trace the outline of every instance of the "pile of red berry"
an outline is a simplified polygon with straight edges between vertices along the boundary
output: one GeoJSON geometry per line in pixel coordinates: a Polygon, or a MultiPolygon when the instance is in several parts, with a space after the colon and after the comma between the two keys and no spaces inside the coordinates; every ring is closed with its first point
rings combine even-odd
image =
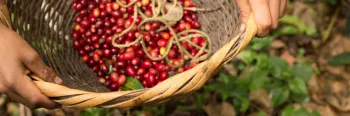
{"type": "MultiPolygon", "coordinates": [[[[152,0],[119,0],[115,1],[109,0],[75,0],[72,5],[75,11],[78,12],[72,34],[74,48],[76,49],[81,56],[83,61],[96,72],[99,81],[107,87],[114,91],[119,91],[121,86],[125,84],[127,77],[133,77],[140,81],[145,88],[150,88],[167,79],[170,75],[182,72],[192,68],[198,63],[189,60],[209,53],[201,51],[199,47],[208,46],[208,39],[198,36],[191,37],[188,41],[177,41],[178,43],[171,41],[175,35],[168,29],[158,31],[166,25],[159,21],[155,21],[147,22],[142,25],[139,24],[147,17],[152,17],[155,13],[152,9],[152,0]],[[113,43],[122,44],[127,44],[133,42],[142,36],[142,41],[138,41],[134,44],[126,47],[119,47],[113,46],[113,43]],[[135,7],[137,7],[143,15],[139,15],[134,19],[135,7]],[[117,34],[123,33],[126,29],[131,29],[120,37],[114,38],[117,34]],[[159,60],[151,60],[161,57],[166,57],[159,60]],[[129,4],[134,4],[127,7],[122,7],[129,4]]],[[[178,2],[184,9],[182,19],[171,26],[173,32],[177,33],[192,29],[199,29],[200,25],[195,12],[184,8],[193,8],[195,7],[191,0],[178,0],[178,2]]]]}

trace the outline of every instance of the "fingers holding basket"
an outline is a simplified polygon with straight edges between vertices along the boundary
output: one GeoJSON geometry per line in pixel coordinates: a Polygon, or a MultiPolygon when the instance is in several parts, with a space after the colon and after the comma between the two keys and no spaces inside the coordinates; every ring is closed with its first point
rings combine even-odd
{"type": "Polygon", "coordinates": [[[276,29],[278,26],[278,21],[284,14],[287,2],[287,0],[235,0],[237,5],[240,9],[240,16],[242,21],[246,24],[249,17],[252,12],[254,15],[258,30],[257,36],[259,37],[263,37],[268,35],[269,34],[271,30],[276,29]]]}
{"type": "Polygon", "coordinates": [[[258,31],[257,36],[262,37],[263,37],[269,34],[269,33],[272,28],[273,23],[272,19],[269,5],[269,1],[267,0],[249,0],[249,3],[253,13],[258,27],[258,31]]]}
{"type": "MultiPolygon", "coordinates": [[[[54,71],[51,68],[44,64],[44,63],[41,59],[39,55],[33,50],[33,52],[27,52],[23,60],[26,67],[32,72],[36,75],[38,76],[45,81],[50,82],[57,83],[55,84],[60,84],[62,83],[62,79],[58,77],[54,71]]],[[[30,49],[32,49],[31,47],[30,49]]]]}
{"type": "MultiPolygon", "coordinates": [[[[22,97],[17,99],[22,100],[21,104],[22,103],[24,104],[28,107],[32,109],[41,108],[53,109],[61,107],[62,106],[52,101],[41,93],[40,91],[34,84],[30,78],[26,76],[18,77],[18,78],[22,78],[21,81],[16,81],[16,86],[14,86],[14,90],[18,93],[18,97],[22,97]],[[26,101],[23,101],[24,100],[26,101]]],[[[18,76],[20,76],[19,74],[18,76]]]]}
{"type": "Polygon", "coordinates": [[[271,29],[276,29],[278,26],[278,20],[280,16],[280,9],[281,5],[280,7],[281,0],[269,0],[270,11],[271,15],[272,23],[271,29]]]}
{"type": "Polygon", "coordinates": [[[22,38],[17,34],[11,30],[5,27],[4,25],[0,24],[0,70],[0,93],[4,93],[12,99],[26,105],[27,106],[34,109],[35,108],[42,107],[46,108],[51,109],[59,107],[59,106],[44,95],[43,95],[28,76],[25,76],[28,74],[27,70],[29,70],[37,75],[40,75],[45,80],[49,81],[53,81],[56,76],[54,72],[49,70],[40,58],[33,48],[31,48],[29,44],[22,38]]]}
{"type": "Polygon", "coordinates": [[[284,15],[286,10],[287,4],[288,1],[286,0],[281,0],[280,4],[280,8],[279,12],[280,10],[279,17],[280,18],[282,18],[284,15]]]}

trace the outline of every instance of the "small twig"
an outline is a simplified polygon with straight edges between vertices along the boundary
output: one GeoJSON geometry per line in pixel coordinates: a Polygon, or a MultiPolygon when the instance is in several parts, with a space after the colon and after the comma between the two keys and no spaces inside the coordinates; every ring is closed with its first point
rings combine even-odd
{"type": "Polygon", "coordinates": [[[129,108],[127,111],[127,116],[131,116],[131,113],[129,108]]]}
{"type": "Polygon", "coordinates": [[[327,39],[328,39],[331,32],[338,17],[340,12],[340,7],[337,7],[337,8],[333,16],[332,17],[330,24],[329,24],[327,29],[324,33],[322,39],[323,41],[327,41],[327,39]]]}

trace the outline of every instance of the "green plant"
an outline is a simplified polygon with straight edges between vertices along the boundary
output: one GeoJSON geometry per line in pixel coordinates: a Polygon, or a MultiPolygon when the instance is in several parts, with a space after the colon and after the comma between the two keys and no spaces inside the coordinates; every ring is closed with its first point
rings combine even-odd
{"type": "Polygon", "coordinates": [[[349,61],[350,57],[350,53],[343,53],[341,54],[336,56],[332,58],[328,61],[329,64],[338,66],[339,65],[350,65],[350,59],[349,61]]]}
{"type": "Polygon", "coordinates": [[[320,116],[320,113],[315,110],[311,112],[311,113],[307,111],[304,107],[302,107],[297,110],[295,110],[293,105],[290,105],[286,106],[283,110],[281,114],[281,116],[320,116]]]}
{"type": "MultiPolygon", "coordinates": [[[[312,66],[312,63],[306,62],[297,62],[294,66],[290,66],[287,62],[279,57],[269,55],[267,51],[274,37],[285,35],[303,34],[299,32],[304,32],[309,35],[314,35],[313,29],[301,24],[295,25],[289,24],[276,31],[274,31],[272,36],[252,40],[252,43],[238,56],[239,62],[232,62],[228,65],[233,65],[233,67],[237,67],[237,72],[239,72],[239,76],[231,76],[223,72],[221,72],[215,82],[208,84],[204,87],[204,92],[214,92],[219,94],[222,100],[231,101],[237,111],[242,112],[246,112],[250,107],[249,93],[260,89],[266,89],[269,93],[269,97],[274,107],[282,107],[287,102],[308,102],[309,98],[306,83],[314,73],[312,66]]],[[[305,51],[301,48],[296,56],[297,57],[303,57],[305,51]]],[[[291,23],[297,20],[299,22],[295,17],[287,17],[286,21],[291,23]]],[[[259,115],[263,115],[263,113],[259,113],[259,115]]]]}

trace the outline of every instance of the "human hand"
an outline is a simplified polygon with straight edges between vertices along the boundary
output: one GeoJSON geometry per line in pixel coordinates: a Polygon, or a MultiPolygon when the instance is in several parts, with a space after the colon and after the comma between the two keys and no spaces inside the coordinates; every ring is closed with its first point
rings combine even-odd
{"type": "Polygon", "coordinates": [[[40,57],[30,45],[23,39],[17,34],[0,23],[0,86],[0,92],[5,94],[12,99],[23,104],[32,109],[38,108],[42,108],[53,109],[61,106],[52,101],[41,93],[40,91],[26,74],[32,72],[36,75],[40,77],[44,80],[50,82],[54,82],[58,84],[62,84],[62,80],[47,66],[43,62],[40,57]]]}
{"type": "Polygon", "coordinates": [[[255,19],[255,21],[258,27],[258,31],[257,36],[259,37],[263,37],[269,34],[270,31],[277,28],[278,26],[278,22],[279,18],[283,17],[286,8],[287,2],[287,0],[235,0],[237,4],[240,9],[240,14],[241,20],[245,23],[247,22],[250,15],[252,12],[255,19]]]}

